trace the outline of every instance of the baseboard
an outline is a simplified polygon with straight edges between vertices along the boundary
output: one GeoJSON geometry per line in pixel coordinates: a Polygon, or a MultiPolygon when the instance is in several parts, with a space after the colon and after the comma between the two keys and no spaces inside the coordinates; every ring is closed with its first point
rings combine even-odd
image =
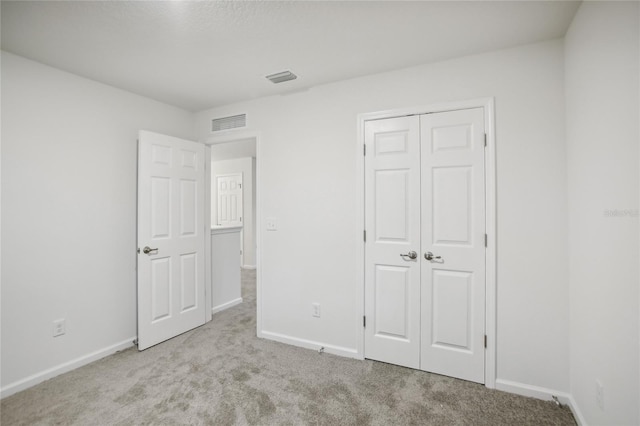
{"type": "Polygon", "coordinates": [[[586,426],[588,425],[586,421],[577,404],[572,395],[569,395],[568,400],[569,398],[568,404],[567,404],[571,410],[578,425],[579,426],[586,426]]]}
{"type": "Polygon", "coordinates": [[[258,332],[258,337],[308,349],[318,351],[322,348],[324,348],[324,352],[345,357],[359,359],[363,359],[358,353],[356,349],[347,348],[331,345],[325,343],[303,339],[293,337],[277,333],[265,331],[258,332]]]}
{"type": "Polygon", "coordinates": [[[554,400],[554,395],[562,405],[566,405],[570,408],[578,425],[581,426],[587,426],[587,424],[571,394],[565,392],[537,386],[501,379],[497,379],[495,389],[515,394],[549,401],[554,400]]]}
{"type": "Polygon", "coordinates": [[[83,366],[115,353],[133,346],[133,341],[137,338],[135,336],[123,341],[59,365],[35,374],[10,384],[0,389],[0,399],[4,398],[31,387],[59,375],[83,366]]]}
{"type": "Polygon", "coordinates": [[[244,265],[240,267],[243,269],[253,270],[257,269],[257,266],[256,265],[244,265]]]}
{"type": "Polygon", "coordinates": [[[218,312],[220,312],[237,305],[243,302],[243,301],[242,297],[235,299],[220,305],[213,307],[211,312],[214,314],[218,312]]]}

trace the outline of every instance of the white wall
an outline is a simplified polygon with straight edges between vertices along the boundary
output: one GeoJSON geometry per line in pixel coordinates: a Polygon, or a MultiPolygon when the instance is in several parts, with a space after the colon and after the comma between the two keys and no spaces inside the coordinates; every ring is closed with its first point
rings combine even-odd
{"type": "Polygon", "coordinates": [[[640,278],[638,268],[639,146],[639,19],[638,2],[583,2],[574,19],[565,40],[566,62],[566,99],[569,208],[571,373],[571,392],[587,424],[639,424],[639,319],[638,289],[640,278]],[[596,403],[596,379],[604,385],[604,411],[596,403]]]}
{"type": "Polygon", "coordinates": [[[270,97],[197,113],[198,137],[209,138],[209,120],[214,117],[248,112],[252,130],[260,133],[261,219],[277,218],[278,231],[266,233],[264,223],[257,223],[261,238],[261,334],[301,344],[306,341],[346,355],[356,350],[358,337],[362,333],[361,318],[357,317],[362,300],[356,300],[357,279],[356,244],[360,244],[362,232],[356,225],[356,159],[362,150],[357,145],[357,114],[455,100],[495,96],[497,116],[498,312],[497,375],[503,381],[568,392],[569,370],[566,161],[564,140],[563,43],[559,40],[463,58],[325,85],[284,96],[270,97]],[[311,302],[322,304],[322,319],[311,317],[311,302]]]}
{"type": "Polygon", "coordinates": [[[193,139],[193,115],[186,111],[88,80],[3,52],[2,57],[2,295],[2,383],[3,395],[19,389],[22,380],[32,384],[47,370],[93,355],[98,356],[123,345],[129,345],[136,334],[136,139],[139,128],[193,139]],[[66,318],[67,334],[52,338],[52,320],[66,318]]]}
{"type": "Polygon", "coordinates": [[[255,204],[254,200],[255,184],[255,159],[251,157],[218,161],[212,161],[212,175],[211,187],[212,195],[211,199],[212,217],[212,224],[216,224],[217,212],[217,187],[215,183],[215,176],[236,173],[242,173],[243,177],[243,244],[242,248],[243,252],[243,267],[255,268],[256,264],[256,246],[254,233],[255,215],[255,204]]]}
{"type": "Polygon", "coordinates": [[[212,293],[212,312],[214,313],[222,311],[242,302],[241,279],[240,261],[238,255],[240,251],[241,241],[241,230],[238,228],[224,228],[211,231],[211,243],[212,293]]]}

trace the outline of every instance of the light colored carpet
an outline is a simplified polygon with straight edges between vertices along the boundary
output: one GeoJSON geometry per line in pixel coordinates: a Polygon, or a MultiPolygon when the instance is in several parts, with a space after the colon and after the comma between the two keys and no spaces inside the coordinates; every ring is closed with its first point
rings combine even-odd
{"type": "Polygon", "coordinates": [[[255,338],[255,271],[243,271],[243,304],[217,314],[210,323],[142,352],[131,348],[50,380],[1,401],[1,418],[2,426],[52,424],[66,425],[199,424],[222,425],[561,425],[576,425],[570,411],[552,403],[487,389],[483,386],[446,377],[377,362],[353,360],[255,338]]]}

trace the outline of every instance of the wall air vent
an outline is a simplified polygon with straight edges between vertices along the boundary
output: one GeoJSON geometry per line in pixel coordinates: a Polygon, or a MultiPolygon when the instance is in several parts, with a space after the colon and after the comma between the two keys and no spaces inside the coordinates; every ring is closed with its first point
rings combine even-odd
{"type": "Polygon", "coordinates": [[[211,126],[211,131],[215,132],[246,127],[246,114],[241,114],[232,116],[212,119],[211,126]]]}
{"type": "Polygon", "coordinates": [[[289,71],[283,71],[285,72],[281,72],[274,74],[273,74],[266,76],[266,78],[275,84],[280,83],[287,81],[296,79],[297,77],[296,75],[289,71]]]}

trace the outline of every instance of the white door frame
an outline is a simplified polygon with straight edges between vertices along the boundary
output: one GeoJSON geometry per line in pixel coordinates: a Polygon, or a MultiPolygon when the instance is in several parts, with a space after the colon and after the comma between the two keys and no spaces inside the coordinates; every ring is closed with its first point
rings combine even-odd
{"type": "Polygon", "coordinates": [[[485,130],[487,137],[487,144],[485,156],[485,191],[486,231],[488,238],[488,243],[486,253],[486,301],[485,332],[487,336],[487,347],[485,353],[485,386],[489,388],[496,388],[496,303],[497,297],[496,288],[496,191],[495,120],[495,104],[494,97],[443,103],[423,106],[359,114],[357,118],[358,134],[356,146],[356,180],[357,184],[356,201],[357,212],[356,219],[356,230],[357,279],[356,296],[358,301],[356,319],[357,351],[359,358],[364,359],[364,344],[365,332],[363,326],[363,318],[365,311],[365,256],[363,236],[360,230],[365,230],[365,204],[364,195],[365,185],[364,164],[365,158],[363,154],[365,139],[364,127],[366,121],[406,116],[473,108],[484,107],[485,130]]]}
{"type": "MultiPolygon", "coordinates": [[[[230,130],[218,135],[213,135],[199,141],[204,143],[206,148],[205,153],[210,159],[211,155],[211,145],[232,142],[247,139],[255,139],[256,143],[255,176],[256,186],[252,189],[256,192],[255,219],[256,226],[254,230],[254,234],[256,243],[256,318],[256,328],[258,337],[262,337],[261,330],[262,330],[261,285],[261,265],[262,229],[261,172],[261,139],[260,132],[256,131],[236,130],[230,130]]],[[[206,293],[209,303],[207,307],[208,311],[207,322],[212,319],[211,308],[212,283],[211,270],[211,238],[209,237],[205,242],[206,264],[205,285],[206,293]]],[[[209,197],[205,200],[205,221],[208,221],[209,230],[211,226],[211,160],[207,164],[208,174],[205,175],[205,197],[209,197]]]]}

